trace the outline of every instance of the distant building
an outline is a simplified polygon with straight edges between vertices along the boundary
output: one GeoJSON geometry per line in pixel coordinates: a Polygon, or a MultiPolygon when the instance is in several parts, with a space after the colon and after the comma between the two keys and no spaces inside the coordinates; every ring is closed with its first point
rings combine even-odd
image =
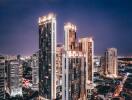
{"type": "Polygon", "coordinates": [[[56,99],[56,41],[57,43],[56,36],[56,16],[53,14],[49,14],[46,16],[39,17],[38,23],[39,25],[39,92],[40,96],[44,97],[45,99],[49,99],[51,100],[56,99]]]}
{"type": "Polygon", "coordinates": [[[117,59],[117,49],[115,48],[108,48],[105,53],[105,72],[104,72],[106,76],[111,77],[117,77],[118,73],[117,59]]]}
{"type": "Polygon", "coordinates": [[[101,67],[100,62],[101,56],[94,56],[94,72],[100,72],[101,70],[101,68],[100,65],[101,67]]]}
{"type": "Polygon", "coordinates": [[[62,61],[62,76],[63,80],[62,89],[62,100],[85,100],[85,90],[86,92],[85,83],[85,67],[86,63],[85,56],[82,52],[78,51],[67,51],[63,54],[62,61]]]}
{"type": "Polygon", "coordinates": [[[1,55],[0,56],[0,99],[5,99],[5,57],[1,55]]]}
{"type": "Polygon", "coordinates": [[[32,72],[31,63],[31,59],[24,59],[26,60],[22,60],[23,72],[23,78],[31,81],[32,79],[32,72]]]}
{"type": "Polygon", "coordinates": [[[12,60],[16,60],[17,58],[17,56],[13,55],[5,55],[5,58],[7,61],[12,60]]]}
{"type": "Polygon", "coordinates": [[[9,90],[9,95],[12,97],[18,96],[22,96],[22,65],[19,60],[9,60],[7,63],[7,86],[9,90]]]}
{"type": "Polygon", "coordinates": [[[39,60],[38,62],[39,57],[39,53],[38,52],[34,54],[31,56],[31,61],[32,75],[32,90],[37,91],[39,91],[39,60]]]}
{"type": "Polygon", "coordinates": [[[101,74],[105,74],[105,68],[106,70],[105,65],[105,57],[103,55],[100,59],[100,64],[101,70],[101,74]]]}

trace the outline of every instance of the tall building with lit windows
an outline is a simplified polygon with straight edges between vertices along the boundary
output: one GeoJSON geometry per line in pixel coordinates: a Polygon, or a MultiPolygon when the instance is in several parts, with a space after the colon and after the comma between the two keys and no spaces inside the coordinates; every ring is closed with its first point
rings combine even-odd
{"type": "Polygon", "coordinates": [[[93,70],[94,66],[94,61],[93,63],[94,55],[94,41],[92,37],[87,37],[85,38],[80,38],[79,41],[79,50],[83,52],[85,52],[86,56],[86,78],[87,82],[91,82],[89,83],[93,82],[93,74],[94,68],[93,70]]]}
{"type": "Polygon", "coordinates": [[[117,77],[118,72],[117,59],[117,49],[115,48],[108,48],[105,53],[105,70],[104,71],[106,72],[104,72],[107,77],[117,77]]]}
{"type": "Polygon", "coordinates": [[[65,49],[66,51],[71,50],[75,50],[76,46],[76,37],[77,39],[76,34],[76,26],[71,23],[66,23],[64,26],[65,38],[64,42],[65,40],[65,49]]]}
{"type": "Polygon", "coordinates": [[[0,56],[0,99],[5,99],[5,57],[1,55],[0,56]]]}
{"type": "Polygon", "coordinates": [[[85,54],[81,51],[78,50],[78,46],[76,32],[76,26],[74,24],[70,23],[66,23],[64,26],[65,37],[64,50],[65,51],[62,56],[62,83],[63,81],[62,88],[62,100],[85,100],[85,90],[86,92],[85,84],[86,80],[85,82],[85,75],[86,59],[85,54]]]}
{"type": "Polygon", "coordinates": [[[57,95],[57,99],[62,99],[62,83],[63,85],[62,80],[62,55],[64,51],[64,46],[61,44],[57,44],[56,53],[56,89],[57,95]]]}
{"type": "Polygon", "coordinates": [[[94,60],[93,62],[94,58],[94,42],[92,37],[87,37],[85,38],[80,38],[78,42],[80,43],[78,43],[78,47],[79,51],[81,51],[85,53],[86,57],[86,69],[85,67],[86,72],[85,76],[87,77],[85,77],[86,83],[85,81],[86,91],[86,97],[88,100],[91,99],[92,91],[94,88],[93,80],[94,66],[94,60]]]}
{"type": "Polygon", "coordinates": [[[39,17],[38,23],[39,25],[39,92],[40,96],[41,96],[45,99],[43,100],[48,99],[52,100],[56,99],[56,15],[51,13],[46,16],[39,17]]]}
{"type": "Polygon", "coordinates": [[[62,89],[62,100],[86,100],[85,95],[85,68],[86,63],[85,56],[82,52],[78,51],[66,51],[62,56],[62,82],[63,80],[62,89]]]}
{"type": "Polygon", "coordinates": [[[32,90],[38,91],[39,89],[39,60],[38,62],[39,53],[37,52],[31,56],[31,61],[32,75],[32,90]]]}
{"type": "Polygon", "coordinates": [[[8,87],[10,96],[13,97],[19,96],[23,96],[22,91],[22,74],[23,76],[22,69],[22,65],[20,61],[15,59],[13,60],[9,60],[7,63],[7,78],[8,86],[7,84],[8,87]]]}

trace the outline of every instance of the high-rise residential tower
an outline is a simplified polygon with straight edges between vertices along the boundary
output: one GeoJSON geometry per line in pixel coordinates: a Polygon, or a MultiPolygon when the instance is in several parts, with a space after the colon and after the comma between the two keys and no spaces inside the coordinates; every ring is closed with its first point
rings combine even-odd
{"type": "Polygon", "coordinates": [[[87,37],[85,38],[80,38],[79,41],[79,50],[85,53],[86,55],[86,81],[91,83],[92,81],[93,83],[93,74],[94,68],[93,70],[94,66],[94,61],[93,63],[94,55],[94,41],[92,37],[87,37]]]}
{"type": "Polygon", "coordinates": [[[85,67],[86,63],[85,56],[82,52],[78,51],[66,51],[64,55],[63,53],[62,62],[62,74],[63,72],[62,77],[63,81],[62,88],[62,100],[85,100],[85,67]]]}
{"type": "Polygon", "coordinates": [[[22,73],[23,75],[22,70],[22,65],[20,61],[15,59],[16,60],[11,60],[7,62],[7,79],[8,85],[7,86],[9,90],[9,93],[11,97],[20,96],[22,96],[22,73]]]}
{"type": "Polygon", "coordinates": [[[39,17],[39,22],[38,20],[39,28],[39,94],[46,99],[50,99],[51,100],[56,99],[56,15],[52,14],[49,14],[46,16],[39,17]]]}
{"type": "Polygon", "coordinates": [[[76,26],[71,23],[67,23],[64,25],[65,39],[65,49],[66,51],[71,50],[75,50],[76,46],[76,26]]]}
{"type": "Polygon", "coordinates": [[[106,76],[111,77],[117,77],[118,70],[117,66],[118,68],[117,63],[117,49],[115,48],[108,48],[105,53],[105,70],[104,71],[106,72],[104,72],[106,76]]]}
{"type": "Polygon", "coordinates": [[[39,57],[39,53],[37,52],[31,56],[31,60],[32,74],[32,89],[36,91],[40,90],[39,89],[39,63],[38,59],[39,57]]]}
{"type": "Polygon", "coordinates": [[[85,71],[86,59],[85,54],[81,51],[78,50],[78,46],[76,34],[76,26],[71,23],[66,23],[64,26],[65,37],[64,52],[62,56],[62,83],[63,81],[62,88],[62,100],[84,100],[85,98],[85,90],[86,92],[85,87],[85,71]]]}
{"type": "Polygon", "coordinates": [[[94,42],[92,37],[88,37],[84,38],[80,38],[78,42],[80,42],[78,44],[78,48],[80,52],[81,50],[84,54],[85,52],[86,58],[86,66],[85,70],[86,72],[85,76],[87,77],[85,77],[86,83],[85,81],[86,91],[86,97],[88,100],[91,99],[92,91],[94,88],[93,80],[94,66],[94,60],[93,62],[94,58],[94,42]]]}

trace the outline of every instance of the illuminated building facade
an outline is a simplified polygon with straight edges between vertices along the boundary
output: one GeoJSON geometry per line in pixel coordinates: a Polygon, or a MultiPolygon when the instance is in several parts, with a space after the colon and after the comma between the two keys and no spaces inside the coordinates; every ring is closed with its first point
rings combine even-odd
{"type": "Polygon", "coordinates": [[[100,66],[100,62],[101,56],[94,56],[94,72],[97,73],[95,72],[100,72],[101,68],[100,66]]]}
{"type": "Polygon", "coordinates": [[[10,60],[9,62],[8,60],[7,71],[7,75],[8,83],[9,93],[11,97],[20,96],[22,96],[22,63],[21,65],[20,61],[16,60],[10,60]]]}
{"type": "Polygon", "coordinates": [[[86,66],[85,61],[85,57],[83,53],[79,51],[67,51],[63,54],[62,59],[62,77],[63,81],[62,88],[62,100],[85,100],[85,64],[86,66]]]}
{"type": "Polygon", "coordinates": [[[0,56],[0,99],[5,99],[5,57],[1,55],[0,56]]]}
{"type": "Polygon", "coordinates": [[[79,41],[79,50],[85,53],[86,55],[86,81],[91,83],[92,81],[93,83],[93,78],[94,64],[94,60],[93,62],[94,56],[94,42],[92,37],[88,37],[86,38],[80,38],[79,41]]]}
{"type": "Polygon", "coordinates": [[[38,91],[39,89],[39,60],[38,62],[39,53],[38,52],[34,54],[33,54],[31,58],[31,62],[32,72],[32,90],[38,91]]]}
{"type": "Polygon", "coordinates": [[[56,99],[56,16],[53,14],[49,14],[46,16],[39,17],[39,22],[38,20],[39,26],[39,94],[46,99],[50,99],[51,100],[56,99]]]}
{"type": "Polygon", "coordinates": [[[80,38],[79,40],[78,47],[79,51],[81,51],[85,53],[86,55],[86,70],[85,68],[86,72],[86,75],[85,73],[86,79],[85,77],[86,83],[85,81],[86,91],[86,98],[89,100],[90,99],[92,94],[92,90],[94,89],[93,79],[94,69],[94,60],[93,62],[94,58],[94,42],[92,37],[87,37],[85,38],[80,38]]]}
{"type": "Polygon", "coordinates": [[[62,95],[62,54],[64,50],[64,49],[63,45],[59,44],[58,43],[56,50],[56,81],[57,85],[56,83],[57,89],[56,87],[57,91],[56,89],[57,94],[57,98],[59,98],[59,99],[63,97],[61,97],[62,95]]]}
{"type": "Polygon", "coordinates": [[[108,48],[105,53],[105,75],[109,77],[117,77],[117,72],[118,70],[117,66],[118,68],[117,63],[117,49],[115,48],[108,48]]]}
{"type": "Polygon", "coordinates": [[[13,60],[17,59],[17,56],[7,55],[5,55],[5,59],[8,60],[6,61],[13,60]]]}
{"type": "Polygon", "coordinates": [[[71,23],[66,23],[64,26],[65,38],[64,51],[62,57],[62,83],[63,81],[62,88],[62,100],[80,100],[78,99],[82,100],[85,99],[85,90],[86,92],[85,85],[85,75],[86,59],[85,54],[82,54],[84,53],[78,50],[78,46],[76,32],[76,26],[71,23]]]}
{"type": "Polygon", "coordinates": [[[66,51],[71,50],[75,50],[76,46],[76,26],[71,23],[67,23],[64,25],[65,39],[65,49],[66,51]]]}
{"type": "Polygon", "coordinates": [[[100,59],[101,72],[101,74],[105,74],[105,68],[106,70],[105,65],[105,57],[103,55],[100,59]]]}

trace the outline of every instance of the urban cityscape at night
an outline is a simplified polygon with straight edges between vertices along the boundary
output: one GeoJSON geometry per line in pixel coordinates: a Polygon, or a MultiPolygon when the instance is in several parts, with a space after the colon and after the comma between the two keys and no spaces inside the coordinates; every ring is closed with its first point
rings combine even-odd
{"type": "Polygon", "coordinates": [[[0,100],[132,100],[132,38],[132,1],[130,0],[68,0],[1,0],[0,3],[0,100]]]}

